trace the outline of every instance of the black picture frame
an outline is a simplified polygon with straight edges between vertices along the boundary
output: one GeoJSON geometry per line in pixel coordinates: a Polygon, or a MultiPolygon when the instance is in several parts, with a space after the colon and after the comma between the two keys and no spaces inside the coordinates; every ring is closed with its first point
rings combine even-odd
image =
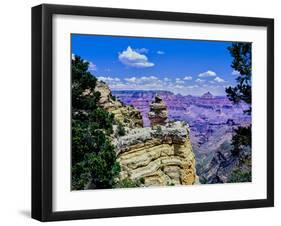
{"type": "Polygon", "coordinates": [[[274,19],[230,16],[209,15],[171,12],[151,11],[124,9],[58,5],[43,4],[32,8],[32,218],[42,221],[71,220],[76,219],[115,217],[143,215],[203,211],[236,209],[266,207],[270,207],[274,206],[274,19]],[[259,26],[267,28],[267,198],[254,200],[217,202],[186,204],[178,204],[122,208],[99,209],[87,210],[79,210],[55,212],[52,209],[52,105],[52,18],[54,14],[75,15],[118,18],[145,19],[168,21],[175,21],[218,24],[229,25],[236,25],[259,26]]]}

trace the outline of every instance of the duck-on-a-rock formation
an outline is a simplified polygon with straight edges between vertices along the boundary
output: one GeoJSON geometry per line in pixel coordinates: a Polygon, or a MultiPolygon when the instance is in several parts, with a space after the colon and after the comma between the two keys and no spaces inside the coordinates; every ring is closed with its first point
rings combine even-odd
{"type": "Polygon", "coordinates": [[[167,107],[159,95],[155,97],[150,106],[150,111],[148,117],[150,118],[152,127],[143,127],[143,121],[140,112],[132,106],[126,106],[120,101],[113,97],[110,90],[106,84],[99,81],[95,89],[101,93],[99,105],[108,111],[113,113],[115,118],[119,125],[114,125],[114,132],[111,138],[116,150],[117,158],[121,167],[121,171],[119,177],[120,180],[127,179],[134,181],[142,181],[144,186],[188,185],[200,183],[196,174],[195,161],[195,156],[193,152],[189,136],[189,126],[184,122],[179,121],[173,122],[166,122],[167,118],[167,107]],[[122,125],[122,135],[118,131],[122,125]]]}

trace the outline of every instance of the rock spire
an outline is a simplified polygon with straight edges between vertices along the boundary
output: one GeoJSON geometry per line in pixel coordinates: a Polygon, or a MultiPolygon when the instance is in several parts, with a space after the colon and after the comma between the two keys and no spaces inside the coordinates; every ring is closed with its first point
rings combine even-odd
{"type": "Polygon", "coordinates": [[[159,95],[156,95],[150,104],[150,110],[148,114],[148,117],[150,121],[152,127],[154,127],[157,125],[165,125],[168,115],[167,106],[159,95]]]}

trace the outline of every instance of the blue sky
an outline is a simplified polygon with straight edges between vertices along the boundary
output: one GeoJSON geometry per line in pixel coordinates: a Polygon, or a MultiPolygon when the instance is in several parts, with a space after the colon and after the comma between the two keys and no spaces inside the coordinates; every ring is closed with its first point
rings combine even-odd
{"type": "Polygon", "coordinates": [[[80,56],[90,63],[89,71],[99,79],[104,81],[109,85],[111,89],[120,90],[142,90],[167,90],[184,95],[201,95],[209,90],[215,95],[225,95],[225,87],[235,85],[235,80],[237,73],[230,67],[232,59],[227,49],[231,42],[188,40],[149,38],[124,37],[112,36],[82,35],[72,34],[72,53],[80,56]]]}

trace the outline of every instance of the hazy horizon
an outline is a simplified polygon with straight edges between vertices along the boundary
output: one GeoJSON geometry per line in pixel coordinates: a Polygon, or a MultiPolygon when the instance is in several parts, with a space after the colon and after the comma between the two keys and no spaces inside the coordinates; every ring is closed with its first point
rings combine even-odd
{"type": "Polygon", "coordinates": [[[137,89],[111,89],[111,91],[116,92],[169,92],[173,94],[174,95],[188,96],[196,97],[200,97],[206,93],[210,93],[215,97],[228,97],[225,95],[214,95],[212,92],[208,91],[205,92],[200,95],[195,95],[189,94],[183,95],[179,93],[177,93],[170,91],[166,90],[148,89],[150,90],[139,89],[135,90],[137,89]]]}

